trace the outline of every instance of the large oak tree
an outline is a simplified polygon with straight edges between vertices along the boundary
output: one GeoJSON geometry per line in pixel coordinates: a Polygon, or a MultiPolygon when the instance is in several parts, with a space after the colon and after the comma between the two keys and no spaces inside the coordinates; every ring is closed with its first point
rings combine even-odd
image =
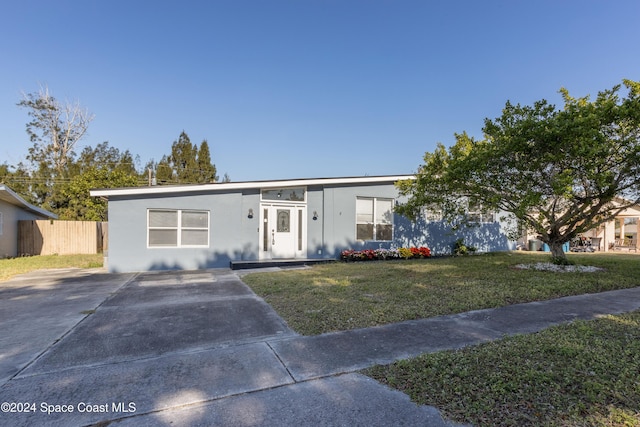
{"type": "Polygon", "coordinates": [[[448,149],[441,144],[431,153],[425,153],[424,163],[418,170],[416,180],[398,183],[401,192],[409,197],[407,203],[398,207],[399,212],[412,217],[423,206],[435,206],[451,221],[461,216],[470,203],[485,210],[503,211],[512,214],[522,226],[534,231],[550,248],[555,260],[564,260],[563,244],[582,233],[612,219],[624,209],[640,202],[640,83],[625,79],[622,84],[601,92],[591,101],[589,97],[573,98],[565,88],[560,90],[565,105],[560,110],[543,99],[530,106],[514,105],[507,101],[501,116],[493,120],[485,119],[483,140],[475,140],[464,133],[456,135],[456,143],[448,149]]]}

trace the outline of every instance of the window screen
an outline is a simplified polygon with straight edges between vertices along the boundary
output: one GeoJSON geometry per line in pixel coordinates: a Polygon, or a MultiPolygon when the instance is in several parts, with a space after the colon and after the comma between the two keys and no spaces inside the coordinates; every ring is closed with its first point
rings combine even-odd
{"type": "Polygon", "coordinates": [[[372,198],[358,197],[356,200],[356,240],[366,240],[389,241],[393,239],[393,199],[379,198],[372,198]]]}
{"type": "Polygon", "coordinates": [[[175,210],[159,210],[150,209],[148,212],[148,247],[209,247],[209,211],[175,210]]]}

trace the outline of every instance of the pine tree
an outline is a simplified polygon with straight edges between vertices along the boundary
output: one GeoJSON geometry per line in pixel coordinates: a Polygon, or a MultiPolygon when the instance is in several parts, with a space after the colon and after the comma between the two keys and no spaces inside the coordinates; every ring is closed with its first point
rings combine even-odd
{"type": "Polygon", "coordinates": [[[187,134],[183,130],[177,141],[173,143],[170,156],[169,157],[169,161],[176,177],[178,183],[198,183],[197,146],[192,144],[187,134]]]}
{"type": "Polygon", "coordinates": [[[218,181],[218,177],[216,174],[217,171],[215,165],[211,161],[210,151],[207,140],[203,140],[198,151],[197,156],[197,162],[199,175],[198,182],[203,183],[212,183],[218,181]]]}
{"type": "Polygon", "coordinates": [[[156,173],[156,179],[158,184],[169,184],[176,183],[176,180],[172,166],[170,165],[169,158],[165,155],[160,160],[155,167],[156,173]]]}
{"type": "Polygon", "coordinates": [[[167,156],[163,156],[156,166],[156,178],[158,184],[180,184],[203,183],[212,183],[218,181],[216,166],[212,163],[208,143],[204,139],[199,148],[191,142],[187,134],[183,131],[177,140],[173,142],[171,149],[171,154],[167,156]]]}

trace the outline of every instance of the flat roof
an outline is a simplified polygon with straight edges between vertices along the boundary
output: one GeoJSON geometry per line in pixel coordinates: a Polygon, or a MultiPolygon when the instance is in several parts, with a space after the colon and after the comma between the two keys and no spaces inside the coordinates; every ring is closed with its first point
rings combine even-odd
{"type": "Polygon", "coordinates": [[[90,195],[97,197],[172,194],[178,193],[207,192],[250,189],[255,188],[270,188],[325,185],[358,184],[371,184],[415,179],[415,175],[395,175],[391,176],[375,176],[353,177],[331,178],[318,178],[262,181],[229,182],[205,184],[171,185],[166,185],[139,187],[131,187],[111,189],[94,189],[90,190],[90,195]]]}

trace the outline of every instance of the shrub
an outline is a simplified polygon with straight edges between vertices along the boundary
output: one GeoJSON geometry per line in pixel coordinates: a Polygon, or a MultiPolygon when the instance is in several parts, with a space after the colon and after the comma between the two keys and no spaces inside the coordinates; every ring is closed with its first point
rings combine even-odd
{"type": "Polygon", "coordinates": [[[431,257],[431,252],[430,248],[426,247],[419,247],[421,248],[416,248],[417,250],[418,257],[422,258],[426,258],[431,257]]]}
{"type": "Polygon", "coordinates": [[[341,252],[341,259],[345,261],[352,261],[361,260],[362,256],[361,252],[353,250],[346,250],[341,252]]]}
{"type": "Polygon", "coordinates": [[[477,248],[476,248],[472,246],[467,246],[464,242],[464,238],[460,238],[455,241],[453,249],[453,255],[456,256],[462,256],[472,254],[476,252],[477,248]]]}
{"type": "Polygon", "coordinates": [[[354,250],[343,250],[340,257],[342,261],[355,261],[378,260],[396,259],[400,258],[407,259],[412,259],[427,258],[431,257],[431,250],[427,247],[411,247],[409,248],[387,249],[381,249],[370,250],[370,249],[358,251],[354,250]]]}
{"type": "Polygon", "coordinates": [[[414,255],[410,248],[399,248],[399,253],[401,257],[405,259],[409,259],[413,257],[414,255]]]}
{"type": "Polygon", "coordinates": [[[381,260],[392,259],[396,259],[400,256],[397,250],[389,249],[376,249],[375,252],[377,259],[381,260]]]}

